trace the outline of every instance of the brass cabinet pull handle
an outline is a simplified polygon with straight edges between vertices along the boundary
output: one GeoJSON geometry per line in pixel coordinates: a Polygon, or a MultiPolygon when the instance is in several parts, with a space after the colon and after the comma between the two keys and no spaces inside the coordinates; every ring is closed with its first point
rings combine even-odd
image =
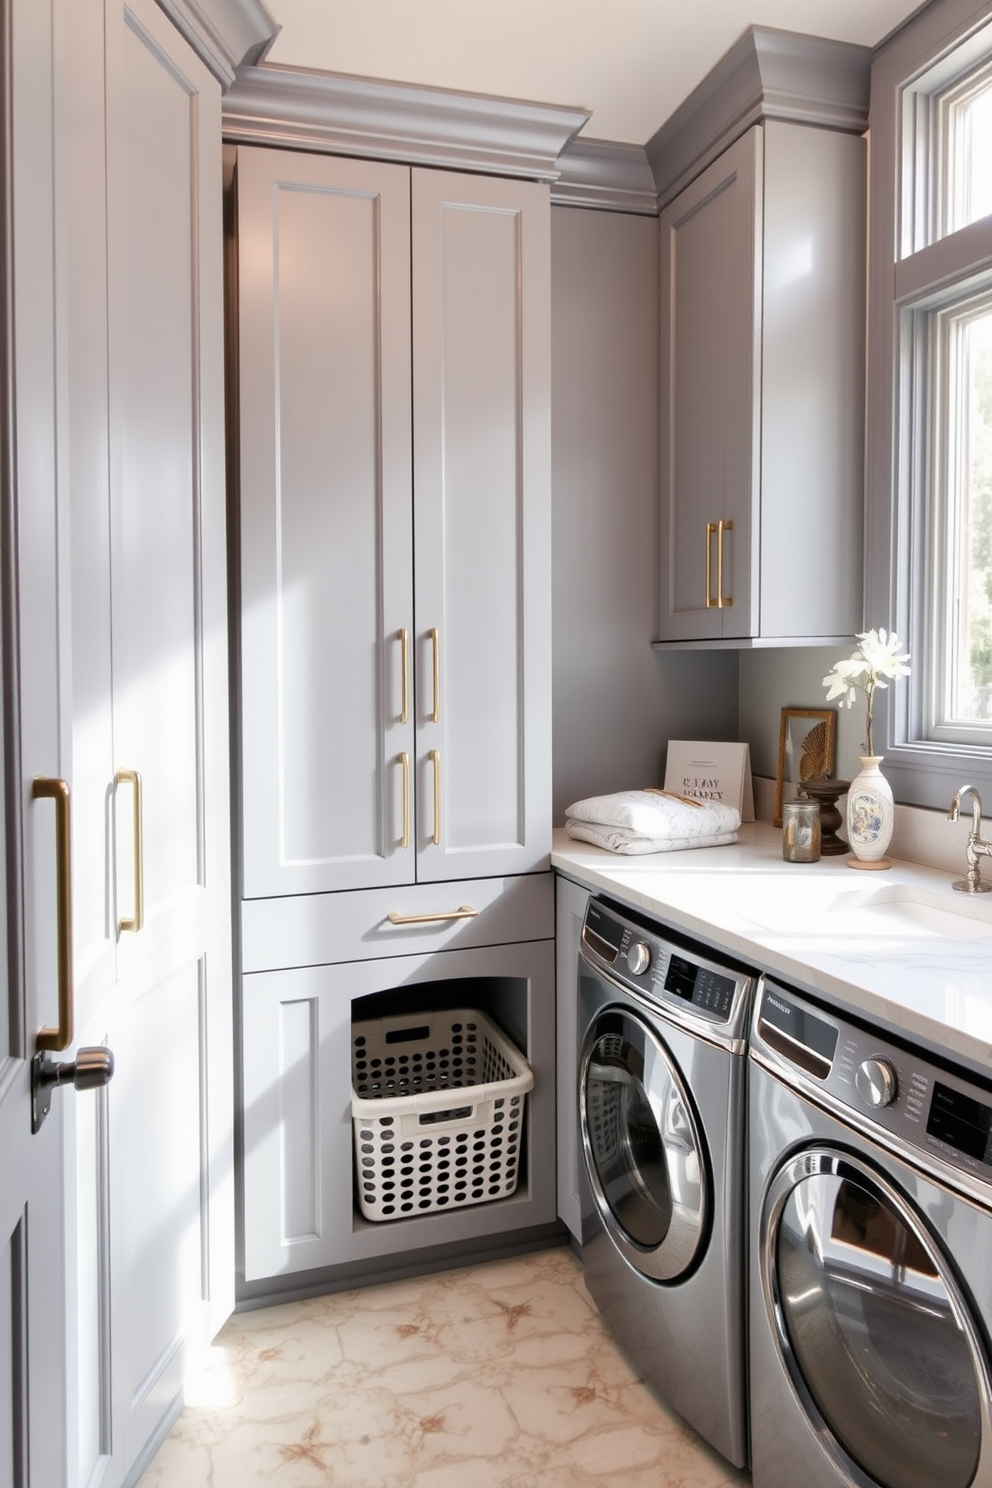
{"type": "Polygon", "coordinates": [[[402,827],[401,846],[404,850],[409,848],[410,844],[410,758],[408,752],[402,751],[399,756],[402,773],[402,827]]]}
{"type": "Polygon", "coordinates": [[[718,595],[717,604],[720,608],[733,606],[733,597],[724,597],[723,588],[724,556],[724,536],[726,532],[733,530],[733,520],[727,521],[721,519],[717,525],[718,549],[717,587],[718,595]]]}
{"type": "Polygon", "coordinates": [[[441,836],[441,776],[440,755],[439,750],[433,749],[428,752],[433,766],[434,788],[434,809],[432,843],[440,846],[441,836]]]}
{"type": "Polygon", "coordinates": [[[56,912],[57,937],[58,1023],[56,1028],[45,1026],[38,1030],[36,1044],[38,1051],[62,1051],[73,1042],[73,977],[71,875],[71,814],[69,785],[63,778],[37,777],[32,784],[32,799],[52,799],[55,803],[56,837],[56,879],[57,889],[56,912]]]}
{"type": "Polygon", "coordinates": [[[409,633],[405,626],[399,633],[401,652],[401,711],[400,720],[401,724],[407,724],[409,720],[409,633]]]}
{"type": "Polygon", "coordinates": [[[140,774],[135,770],[121,769],[115,775],[115,783],[132,785],[134,791],[133,842],[134,893],[134,917],[118,919],[117,933],[141,931],[144,923],[143,864],[143,825],[142,786],[140,774]]]}
{"type": "Polygon", "coordinates": [[[386,917],[393,925],[411,925],[438,922],[447,922],[478,917],[479,911],[470,905],[464,905],[454,911],[429,914],[409,915],[403,915],[391,910],[386,917]]]}
{"type": "Polygon", "coordinates": [[[439,723],[440,719],[440,651],[439,632],[437,628],[430,628],[429,635],[432,643],[433,661],[433,705],[430,722],[439,723]]]}
{"type": "Polygon", "coordinates": [[[707,522],[706,527],[705,578],[705,608],[709,609],[718,605],[719,601],[712,598],[712,539],[718,530],[718,524],[707,522]]]}

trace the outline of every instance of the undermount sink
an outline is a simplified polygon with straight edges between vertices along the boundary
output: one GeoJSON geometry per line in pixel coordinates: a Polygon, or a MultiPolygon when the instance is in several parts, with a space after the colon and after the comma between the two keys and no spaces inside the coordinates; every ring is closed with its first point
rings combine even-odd
{"type": "Polygon", "coordinates": [[[748,918],[770,930],[794,936],[915,939],[967,941],[992,937],[992,895],[973,898],[946,891],[905,884],[854,886],[837,892],[833,886],[821,896],[812,884],[797,882],[765,887],[761,897],[739,896],[738,907],[748,918]]]}
{"type": "Polygon", "coordinates": [[[948,892],[946,896],[938,892],[908,885],[893,885],[840,894],[826,909],[822,925],[843,934],[887,934],[910,938],[969,940],[992,937],[992,906],[948,892]]]}

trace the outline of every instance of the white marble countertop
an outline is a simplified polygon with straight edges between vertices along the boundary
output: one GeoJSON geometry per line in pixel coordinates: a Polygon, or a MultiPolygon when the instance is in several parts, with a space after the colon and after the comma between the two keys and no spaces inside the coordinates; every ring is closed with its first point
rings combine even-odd
{"type": "Polygon", "coordinates": [[[621,856],[573,840],[562,830],[555,831],[551,866],[591,889],[606,893],[825,1000],[955,1057],[988,1076],[992,1069],[992,894],[969,897],[950,888],[956,875],[898,860],[886,871],[860,872],[849,869],[846,854],[802,865],[782,861],[781,831],[763,822],[742,826],[738,842],[730,846],[642,856],[621,856]]]}

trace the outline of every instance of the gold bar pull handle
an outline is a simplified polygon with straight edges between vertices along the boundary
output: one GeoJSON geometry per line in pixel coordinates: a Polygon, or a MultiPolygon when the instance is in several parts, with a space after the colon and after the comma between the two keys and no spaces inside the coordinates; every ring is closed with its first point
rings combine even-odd
{"type": "Polygon", "coordinates": [[[432,646],[433,666],[433,704],[430,721],[436,724],[440,722],[440,649],[439,632],[436,627],[430,629],[429,634],[432,646]]]}
{"type": "Polygon", "coordinates": [[[405,850],[410,847],[410,758],[408,752],[402,751],[399,756],[402,773],[402,825],[401,848],[405,850]]]}
{"type": "Polygon", "coordinates": [[[57,945],[58,1023],[56,1028],[45,1026],[38,1030],[36,1044],[38,1051],[62,1051],[71,1044],[74,1036],[71,877],[71,823],[70,790],[67,782],[61,778],[39,777],[32,782],[32,799],[52,799],[55,803],[56,837],[56,881],[57,887],[56,910],[57,945]]]}
{"type": "Polygon", "coordinates": [[[139,932],[143,927],[144,920],[143,867],[143,821],[142,786],[140,774],[134,770],[123,769],[116,772],[115,782],[119,784],[131,784],[134,790],[133,849],[134,893],[133,917],[119,919],[117,925],[118,933],[129,932],[139,932]]]}
{"type": "Polygon", "coordinates": [[[399,631],[400,649],[401,681],[401,706],[400,723],[406,725],[409,720],[409,631],[404,627],[399,631]]]}
{"type": "Polygon", "coordinates": [[[733,606],[733,596],[724,596],[724,536],[726,532],[733,531],[733,520],[727,521],[721,519],[717,526],[718,548],[717,587],[718,595],[717,603],[720,608],[733,606]]]}
{"type": "Polygon", "coordinates": [[[393,925],[415,925],[420,924],[448,922],[477,917],[480,911],[468,905],[463,905],[458,910],[429,914],[402,915],[394,911],[388,912],[387,918],[393,925]]]}
{"type": "Polygon", "coordinates": [[[428,752],[433,768],[434,799],[433,831],[431,840],[434,845],[440,845],[441,839],[441,771],[440,754],[438,750],[433,749],[428,752]]]}
{"type": "Polygon", "coordinates": [[[707,522],[706,528],[705,575],[705,608],[709,609],[716,606],[719,601],[712,598],[712,540],[718,529],[718,524],[707,522]]]}

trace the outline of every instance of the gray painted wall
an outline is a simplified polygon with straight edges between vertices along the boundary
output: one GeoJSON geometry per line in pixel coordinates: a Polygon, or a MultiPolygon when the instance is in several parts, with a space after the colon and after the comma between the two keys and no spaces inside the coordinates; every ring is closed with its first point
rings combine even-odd
{"type": "Polygon", "coordinates": [[[587,795],[662,783],[668,738],[732,739],[738,736],[738,656],[734,651],[651,653],[650,642],[656,638],[658,567],[658,222],[652,218],[556,206],[552,211],[553,738],[554,818],[558,825],[569,802],[587,795]]]}
{"type": "MultiPolygon", "coordinates": [[[[856,642],[853,637],[849,646],[838,648],[788,648],[741,652],[740,659],[740,738],[749,742],[753,772],[758,775],[776,777],[781,708],[838,708],[837,702],[828,703],[822,681],[837,660],[852,655],[856,642]]],[[[838,717],[836,778],[851,780],[860,768],[858,756],[863,750],[865,716],[863,694],[859,693],[853,708],[839,708],[838,717]]]]}

